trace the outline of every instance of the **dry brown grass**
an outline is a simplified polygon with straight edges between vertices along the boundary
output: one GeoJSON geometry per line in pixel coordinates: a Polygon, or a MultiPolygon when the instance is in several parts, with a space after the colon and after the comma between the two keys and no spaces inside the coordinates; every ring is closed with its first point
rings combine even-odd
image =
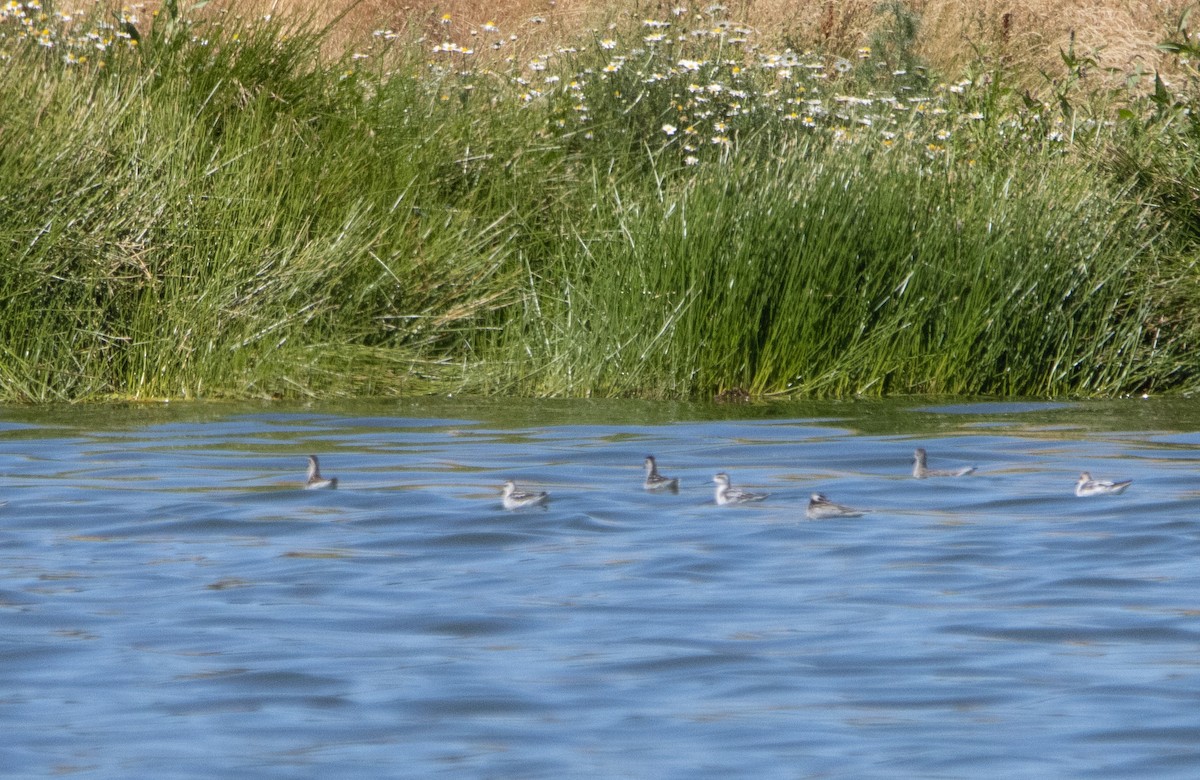
{"type": "Polygon", "coordinates": [[[1140,65],[1144,71],[1171,70],[1170,59],[1154,48],[1174,30],[1185,8],[1197,4],[1192,0],[925,0],[923,12],[922,52],[935,67],[952,70],[978,51],[992,58],[1003,57],[1017,72],[1029,74],[1062,72],[1060,52],[1069,48],[1073,35],[1076,54],[1092,54],[1102,69],[1124,74],[1140,65]]]}
{"type": "MultiPolygon", "coordinates": [[[[1186,8],[1197,5],[1196,0],[907,0],[906,5],[920,15],[922,22],[917,48],[920,55],[942,73],[953,77],[980,54],[994,61],[1002,58],[1034,83],[1041,73],[1062,73],[1059,51],[1068,48],[1074,35],[1075,52],[1093,54],[1103,69],[1124,73],[1140,64],[1145,71],[1170,70],[1169,59],[1154,49],[1172,30],[1186,8]]],[[[309,15],[322,24],[338,18],[330,43],[337,49],[366,44],[373,29],[411,30],[440,41],[449,30],[451,38],[465,45],[471,44],[471,32],[490,20],[519,39],[505,53],[530,54],[548,45],[572,42],[582,33],[620,19],[671,18],[671,8],[684,5],[697,15],[711,2],[664,1],[610,3],[563,0],[372,0],[321,2],[317,0],[236,0],[234,4],[244,11],[309,15]],[[452,15],[450,28],[440,25],[443,13],[452,15]]],[[[844,52],[864,44],[887,17],[878,13],[879,0],[724,0],[729,18],[753,27],[767,46],[788,42],[844,52]]]]}

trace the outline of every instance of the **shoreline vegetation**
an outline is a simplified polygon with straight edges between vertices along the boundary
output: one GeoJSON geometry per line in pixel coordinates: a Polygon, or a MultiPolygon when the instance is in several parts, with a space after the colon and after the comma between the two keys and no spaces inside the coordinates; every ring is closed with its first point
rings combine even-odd
{"type": "Polygon", "coordinates": [[[1105,397],[1200,390],[1200,199],[1199,38],[1183,14],[1163,28],[1159,53],[1170,58],[1170,74],[1106,71],[1095,52],[1067,45],[1054,73],[1033,74],[982,46],[950,72],[938,72],[918,45],[925,3],[872,3],[870,30],[825,48],[763,37],[718,5],[657,4],[508,57],[515,35],[492,20],[468,24],[446,13],[331,50],[331,28],[306,25],[303,15],[245,15],[166,2],[159,7],[68,14],[64,6],[8,0],[0,9],[0,402],[458,394],[671,399],[956,395],[1105,397]]]}

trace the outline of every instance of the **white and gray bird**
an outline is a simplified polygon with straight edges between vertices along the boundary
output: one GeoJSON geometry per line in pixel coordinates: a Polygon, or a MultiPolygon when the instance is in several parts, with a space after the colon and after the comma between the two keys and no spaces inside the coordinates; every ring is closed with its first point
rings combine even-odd
{"type": "Polygon", "coordinates": [[[826,495],[819,493],[812,493],[806,512],[807,517],[814,520],[841,517],[849,518],[862,516],[864,511],[833,502],[826,495]]]}
{"type": "Polygon", "coordinates": [[[932,477],[957,477],[970,474],[976,470],[976,466],[965,466],[954,469],[931,469],[927,467],[927,455],[925,449],[917,448],[913,453],[914,462],[912,474],[915,478],[922,479],[932,477]]]}
{"type": "Polygon", "coordinates": [[[542,491],[519,491],[513,481],[509,480],[504,483],[502,503],[505,509],[512,510],[527,507],[546,504],[549,499],[549,493],[542,491]]]}
{"type": "Polygon", "coordinates": [[[748,492],[731,486],[729,477],[725,472],[714,474],[713,481],[717,486],[715,490],[715,500],[718,505],[728,505],[754,502],[763,500],[767,498],[767,494],[748,492]]]}
{"type": "Polygon", "coordinates": [[[337,487],[338,481],[336,477],[330,478],[323,477],[320,473],[319,462],[317,456],[311,454],[308,458],[307,478],[303,489],[333,489],[337,487]]]}
{"type": "Polygon", "coordinates": [[[1079,497],[1087,497],[1101,495],[1114,495],[1122,493],[1132,482],[1132,480],[1116,481],[1093,480],[1088,472],[1082,472],[1075,486],[1075,495],[1079,497]]]}
{"type": "Polygon", "coordinates": [[[650,491],[663,491],[678,492],[679,480],[676,478],[665,477],[658,472],[657,465],[655,459],[652,455],[646,455],[644,463],[646,473],[643,485],[645,490],[650,491]]]}

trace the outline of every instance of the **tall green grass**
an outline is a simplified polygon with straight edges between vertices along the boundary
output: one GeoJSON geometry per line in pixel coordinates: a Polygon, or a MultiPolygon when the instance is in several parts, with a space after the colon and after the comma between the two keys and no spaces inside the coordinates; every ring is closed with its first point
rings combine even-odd
{"type": "Polygon", "coordinates": [[[6,260],[0,275],[0,395],[25,401],[115,396],[290,395],[419,391],[460,378],[456,353],[464,323],[507,302],[504,222],[450,198],[450,174],[430,178],[429,172],[454,167],[458,151],[442,139],[459,135],[450,118],[429,112],[427,95],[402,77],[377,85],[369,102],[343,66],[321,61],[318,37],[264,24],[175,29],[146,36],[138,49],[116,52],[102,69],[69,68],[36,49],[20,53],[3,68],[0,104],[6,138],[19,139],[0,154],[0,241],[6,260]],[[197,33],[211,36],[203,45],[192,40],[197,33]]]}
{"type": "Polygon", "coordinates": [[[1120,231],[1136,222],[1140,209],[1095,193],[1093,177],[1068,161],[1045,158],[1037,176],[965,166],[923,165],[900,154],[869,156],[853,150],[798,150],[771,163],[735,164],[691,180],[658,200],[615,188],[598,194],[614,223],[566,251],[550,280],[528,286],[519,330],[508,328],[499,347],[513,367],[513,385],[530,384],[541,393],[676,396],[709,395],[736,388],[755,394],[852,395],[898,393],[975,394],[1104,394],[1153,385],[1160,358],[1144,333],[1152,308],[1145,280],[1157,257],[1146,235],[1120,231]]]}
{"type": "Polygon", "coordinates": [[[637,50],[608,72],[612,52],[596,45],[558,58],[563,80],[535,91],[523,70],[499,74],[456,59],[431,67],[423,47],[403,43],[366,61],[327,59],[319,32],[222,15],[198,23],[165,11],[139,38],[81,66],[30,40],[12,45],[0,72],[0,400],[36,401],[142,397],[273,397],[412,394],[439,391],[582,396],[704,397],[736,388],[757,395],[945,394],[1096,395],[1194,386],[1200,373],[1177,292],[1195,275],[1178,257],[1174,229],[1126,173],[1098,174],[1104,153],[1137,134],[1096,121],[1089,137],[1059,142],[1052,117],[1025,115],[991,83],[986,94],[938,100],[951,111],[859,109],[840,90],[911,89],[866,61],[800,92],[768,70],[730,66],[730,45],[720,40],[701,68],[671,66],[691,50],[637,50]]]}

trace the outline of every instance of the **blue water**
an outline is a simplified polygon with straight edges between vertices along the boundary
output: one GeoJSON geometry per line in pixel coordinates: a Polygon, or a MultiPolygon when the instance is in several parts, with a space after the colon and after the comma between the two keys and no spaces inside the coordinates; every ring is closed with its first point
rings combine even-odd
{"type": "Polygon", "coordinates": [[[1132,400],[1106,404],[912,402],[747,406],[442,401],[317,407],[221,406],[0,409],[0,645],[0,775],[18,777],[648,777],[1198,777],[1200,766],[1200,403],[1132,400]],[[716,507],[710,478],[718,469],[769,499],[746,507],[716,507]],[[815,490],[872,513],[860,519],[806,521],[806,497],[815,490]],[[498,491],[506,478],[553,495],[548,509],[505,512],[498,491]],[[1080,471],[1135,482],[1122,496],[1078,499],[1071,490],[1080,471]],[[932,468],[977,464],[978,474],[958,479],[914,480],[909,467],[916,446],[928,449],[932,468]],[[678,495],[651,495],[639,488],[646,453],[683,483],[678,495]],[[300,491],[309,452],[341,483],[337,491],[300,491]]]}

